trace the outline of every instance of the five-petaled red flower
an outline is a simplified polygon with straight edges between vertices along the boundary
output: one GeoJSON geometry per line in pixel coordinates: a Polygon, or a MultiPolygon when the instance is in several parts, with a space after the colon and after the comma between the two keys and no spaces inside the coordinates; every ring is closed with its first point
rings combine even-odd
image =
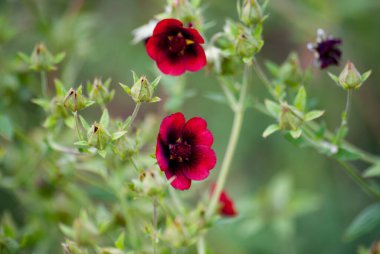
{"type": "Polygon", "coordinates": [[[159,69],[165,74],[176,76],[183,74],[186,71],[191,71],[193,72],[198,71],[206,65],[206,57],[204,49],[199,45],[204,43],[204,40],[196,29],[184,27],[182,22],[176,19],[164,19],[157,23],[152,35],[148,40],[146,44],[146,49],[149,56],[156,62],[159,69]]]}
{"type": "MultiPolygon", "coordinates": [[[[219,212],[222,216],[229,217],[234,217],[238,214],[235,208],[233,200],[231,199],[225,191],[222,191],[219,198],[219,212]]],[[[216,186],[216,184],[213,184],[211,187],[211,194],[213,194],[216,186]]]]}
{"type": "Polygon", "coordinates": [[[214,151],[211,147],[213,143],[213,135],[207,128],[207,123],[203,118],[197,117],[192,118],[186,122],[184,115],[178,112],[164,118],[161,124],[157,139],[156,150],[156,156],[158,164],[161,169],[165,173],[167,178],[171,181],[171,185],[176,189],[185,190],[190,188],[192,179],[198,181],[207,178],[211,169],[213,169],[216,163],[216,155],[214,151]]]}

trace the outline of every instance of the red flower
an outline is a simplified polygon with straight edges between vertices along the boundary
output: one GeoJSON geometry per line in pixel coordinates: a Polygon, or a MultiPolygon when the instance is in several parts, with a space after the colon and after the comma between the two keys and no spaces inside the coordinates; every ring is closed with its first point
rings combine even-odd
{"type": "MultiPolygon", "coordinates": [[[[235,208],[233,200],[229,197],[225,191],[222,191],[219,198],[219,212],[222,216],[229,217],[234,217],[238,214],[235,208]]],[[[211,193],[213,193],[215,189],[216,185],[217,184],[213,184],[211,187],[211,193]]]]}
{"type": "Polygon", "coordinates": [[[192,179],[198,181],[207,178],[211,169],[213,169],[216,163],[216,156],[214,151],[211,147],[213,143],[213,135],[207,128],[207,124],[205,120],[199,117],[192,118],[186,122],[183,114],[178,112],[164,118],[161,124],[157,139],[156,150],[156,156],[159,167],[165,172],[167,179],[171,180],[171,185],[176,189],[184,190],[190,188],[192,179]]]}
{"type": "Polygon", "coordinates": [[[203,68],[206,64],[206,56],[204,50],[200,45],[204,43],[204,40],[196,29],[183,27],[183,23],[176,19],[164,19],[157,23],[152,35],[148,40],[146,44],[146,49],[149,56],[156,62],[159,69],[165,74],[176,76],[183,74],[186,70],[194,72],[203,68]]]}

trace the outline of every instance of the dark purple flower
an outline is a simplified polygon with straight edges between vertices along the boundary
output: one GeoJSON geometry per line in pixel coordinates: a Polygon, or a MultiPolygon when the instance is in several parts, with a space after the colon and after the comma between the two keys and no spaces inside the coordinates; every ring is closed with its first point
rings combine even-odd
{"type": "MultiPolygon", "coordinates": [[[[225,191],[222,191],[219,198],[219,211],[220,215],[227,217],[234,217],[238,215],[238,214],[235,208],[234,202],[225,191]]],[[[216,187],[216,186],[215,182],[211,187],[211,194],[213,194],[216,187]]]]}
{"type": "Polygon", "coordinates": [[[321,69],[325,69],[331,65],[339,65],[340,58],[341,58],[342,51],[337,47],[342,44],[342,40],[337,38],[334,38],[330,36],[326,36],[325,32],[321,29],[318,29],[317,36],[317,40],[316,44],[308,44],[308,48],[316,53],[315,54],[315,55],[319,65],[321,69]]]}
{"type": "Polygon", "coordinates": [[[156,150],[156,159],[161,170],[165,172],[167,179],[171,181],[171,185],[176,189],[185,190],[190,188],[192,180],[200,181],[208,177],[210,169],[213,169],[216,163],[216,156],[214,151],[211,147],[213,143],[213,135],[207,128],[207,123],[203,118],[197,117],[192,118],[186,122],[183,114],[179,112],[163,118],[157,139],[156,150]]]}

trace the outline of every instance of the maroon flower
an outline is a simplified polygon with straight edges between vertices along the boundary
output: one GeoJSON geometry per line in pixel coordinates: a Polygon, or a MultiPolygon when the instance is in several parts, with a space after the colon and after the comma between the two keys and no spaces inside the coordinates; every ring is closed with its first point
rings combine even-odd
{"type": "Polygon", "coordinates": [[[325,69],[331,65],[339,65],[339,63],[341,56],[341,51],[338,47],[338,46],[343,43],[341,39],[334,38],[326,36],[325,32],[321,29],[318,29],[317,36],[317,43],[315,44],[308,44],[308,48],[313,51],[315,52],[316,58],[318,62],[321,69],[325,69]]]}
{"type": "Polygon", "coordinates": [[[159,69],[165,74],[176,76],[183,74],[186,70],[194,72],[203,68],[206,64],[206,56],[204,50],[200,45],[204,43],[204,40],[196,29],[183,27],[183,23],[176,19],[164,19],[157,23],[152,35],[148,40],[146,44],[146,49],[149,56],[156,62],[159,69]]]}
{"type": "Polygon", "coordinates": [[[176,189],[184,190],[190,188],[192,179],[198,181],[207,178],[211,169],[213,169],[216,163],[216,156],[214,151],[211,147],[213,143],[213,135],[207,128],[207,124],[205,120],[199,117],[192,118],[186,122],[183,114],[178,112],[164,118],[161,124],[157,139],[156,150],[156,156],[159,167],[165,172],[167,179],[171,180],[171,185],[176,189]]]}
{"type": "MultiPolygon", "coordinates": [[[[235,208],[233,200],[229,197],[225,191],[222,191],[219,198],[219,212],[222,216],[229,217],[234,217],[238,214],[235,208]]],[[[217,184],[213,184],[211,187],[211,193],[213,193],[215,189],[216,185],[217,184]]]]}

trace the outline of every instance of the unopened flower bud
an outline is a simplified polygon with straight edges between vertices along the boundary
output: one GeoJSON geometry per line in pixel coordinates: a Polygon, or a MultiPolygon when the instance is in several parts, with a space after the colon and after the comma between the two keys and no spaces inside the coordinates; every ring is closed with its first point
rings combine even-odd
{"type": "Polygon", "coordinates": [[[291,109],[287,104],[283,104],[281,107],[281,112],[279,122],[279,126],[281,130],[287,130],[291,131],[296,130],[302,125],[303,121],[301,116],[297,114],[299,113],[294,111],[296,110],[295,109],[291,109]]]}
{"type": "Polygon", "coordinates": [[[87,135],[88,139],[88,144],[95,147],[100,150],[104,150],[110,141],[111,140],[111,136],[105,128],[100,124],[96,122],[95,122],[88,131],[87,135]]]}
{"type": "Polygon", "coordinates": [[[82,86],[80,86],[77,90],[70,88],[65,97],[63,101],[63,103],[64,107],[69,109],[73,112],[76,112],[88,107],[92,105],[94,102],[89,100],[85,97],[82,94],[82,86]]]}
{"type": "Polygon", "coordinates": [[[54,56],[50,52],[43,43],[38,43],[35,47],[30,57],[22,53],[19,54],[22,59],[28,64],[30,69],[37,71],[49,71],[54,70],[56,69],[55,65],[62,61],[65,57],[65,53],[60,53],[54,56]]]}
{"type": "Polygon", "coordinates": [[[109,102],[113,99],[115,91],[114,90],[110,91],[109,92],[109,87],[111,82],[110,78],[103,83],[101,79],[99,78],[95,78],[93,82],[94,83],[88,83],[87,86],[88,93],[89,99],[95,101],[99,104],[105,104],[109,102]]]}
{"type": "Polygon", "coordinates": [[[126,93],[131,96],[133,100],[137,103],[148,102],[156,102],[160,100],[161,99],[157,97],[153,97],[154,91],[158,84],[160,79],[160,77],[156,78],[152,83],[149,82],[145,76],[141,76],[139,79],[135,73],[136,72],[132,72],[133,74],[134,83],[132,87],[130,89],[127,85],[120,84],[126,93]]]}
{"type": "Polygon", "coordinates": [[[243,2],[240,9],[240,19],[244,24],[249,25],[253,25],[255,24],[263,21],[263,15],[262,10],[260,6],[256,0],[243,0],[243,2]]]}
{"type": "Polygon", "coordinates": [[[346,90],[352,89],[356,89],[360,88],[365,80],[369,77],[370,73],[371,72],[366,72],[365,74],[361,75],[356,68],[352,62],[348,62],[345,67],[344,69],[339,76],[339,84],[346,90]]]}

